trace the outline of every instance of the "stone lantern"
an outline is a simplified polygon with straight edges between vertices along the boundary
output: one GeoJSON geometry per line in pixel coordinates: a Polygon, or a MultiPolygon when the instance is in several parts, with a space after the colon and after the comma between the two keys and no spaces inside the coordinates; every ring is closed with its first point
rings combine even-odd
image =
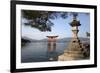
{"type": "Polygon", "coordinates": [[[70,24],[71,28],[72,26],[72,32],[73,32],[71,41],[69,43],[67,49],[65,49],[63,54],[59,56],[58,55],[58,60],[61,61],[74,60],[78,60],[83,58],[84,56],[82,52],[83,52],[82,44],[81,43],[78,37],[78,33],[79,31],[78,27],[81,26],[80,21],[77,20],[77,15],[74,15],[73,13],[73,19],[71,23],[70,24]]]}

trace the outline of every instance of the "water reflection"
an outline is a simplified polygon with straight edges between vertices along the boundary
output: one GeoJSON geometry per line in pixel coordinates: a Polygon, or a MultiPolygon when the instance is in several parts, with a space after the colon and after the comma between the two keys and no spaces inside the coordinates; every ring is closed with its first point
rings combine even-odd
{"type": "Polygon", "coordinates": [[[49,61],[57,61],[58,58],[57,57],[56,46],[56,42],[48,42],[48,47],[47,56],[49,61]]]}
{"type": "Polygon", "coordinates": [[[56,44],[54,43],[49,44],[48,42],[32,42],[28,44],[23,47],[22,46],[21,53],[21,61],[22,63],[33,62],[38,62],[53,61],[57,61],[57,57],[62,54],[64,50],[67,46],[66,43],[68,42],[56,42],[56,44]]]}

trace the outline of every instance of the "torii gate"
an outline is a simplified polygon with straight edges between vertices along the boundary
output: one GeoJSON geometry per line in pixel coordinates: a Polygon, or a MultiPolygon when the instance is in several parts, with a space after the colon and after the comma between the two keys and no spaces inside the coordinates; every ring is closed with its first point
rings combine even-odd
{"type": "Polygon", "coordinates": [[[45,36],[48,37],[48,51],[50,51],[50,52],[55,50],[56,48],[56,38],[59,36],[45,36]]]}

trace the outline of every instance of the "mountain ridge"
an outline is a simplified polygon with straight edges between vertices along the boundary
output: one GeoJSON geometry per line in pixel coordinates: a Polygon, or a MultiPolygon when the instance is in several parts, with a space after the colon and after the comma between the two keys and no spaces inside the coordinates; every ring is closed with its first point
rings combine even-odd
{"type": "MultiPolygon", "coordinates": [[[[36,39],[32,39],[27,37],[22,37],[22,39],[27,40],[33,42],[47,42],[47,41],[46,37],[45,39],[38,40],[36,39]]],[[[73,37],[69,37],[65,38],[57,39],[57,42],[69,42],[72,38],[73,37]]],[[[91,39],[89,38],[83,37],[79,37],[80,41],[89,41],[91,39]]]]}

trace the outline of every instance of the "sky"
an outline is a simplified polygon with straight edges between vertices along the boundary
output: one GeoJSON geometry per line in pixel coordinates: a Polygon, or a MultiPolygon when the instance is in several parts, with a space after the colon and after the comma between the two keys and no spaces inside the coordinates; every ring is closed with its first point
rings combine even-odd
{"type": "MultiPolygon", "coordinates": [[[[42,32],[35,28],[31,28],[33,27],[23,25],[23,23],[28,22],[24,19],[22,19],[21,27],[22,33],[22,37],[27,37],[33,39],[39,40],[47,38],[46,36],[55,35],[59,36],[58,37],[58,39],[72,37],[72,33],[73,34],[71,30],[72,28],[69,23],[72,21],[73,17],[70,15],[69,14],[68,18],[65,19],[59,18],[51,21],[55,24],[52,26],[52,31],[50,32],[51,31],[42,32]]],[[[77,19],[80,21],[81,25],[80,27],[79,25],[79,31],[78,36],[81,37],[86,37],[86,32],[90,32],[90,14],[82,13],[78,13],[78,15],[77,19]]]]}

